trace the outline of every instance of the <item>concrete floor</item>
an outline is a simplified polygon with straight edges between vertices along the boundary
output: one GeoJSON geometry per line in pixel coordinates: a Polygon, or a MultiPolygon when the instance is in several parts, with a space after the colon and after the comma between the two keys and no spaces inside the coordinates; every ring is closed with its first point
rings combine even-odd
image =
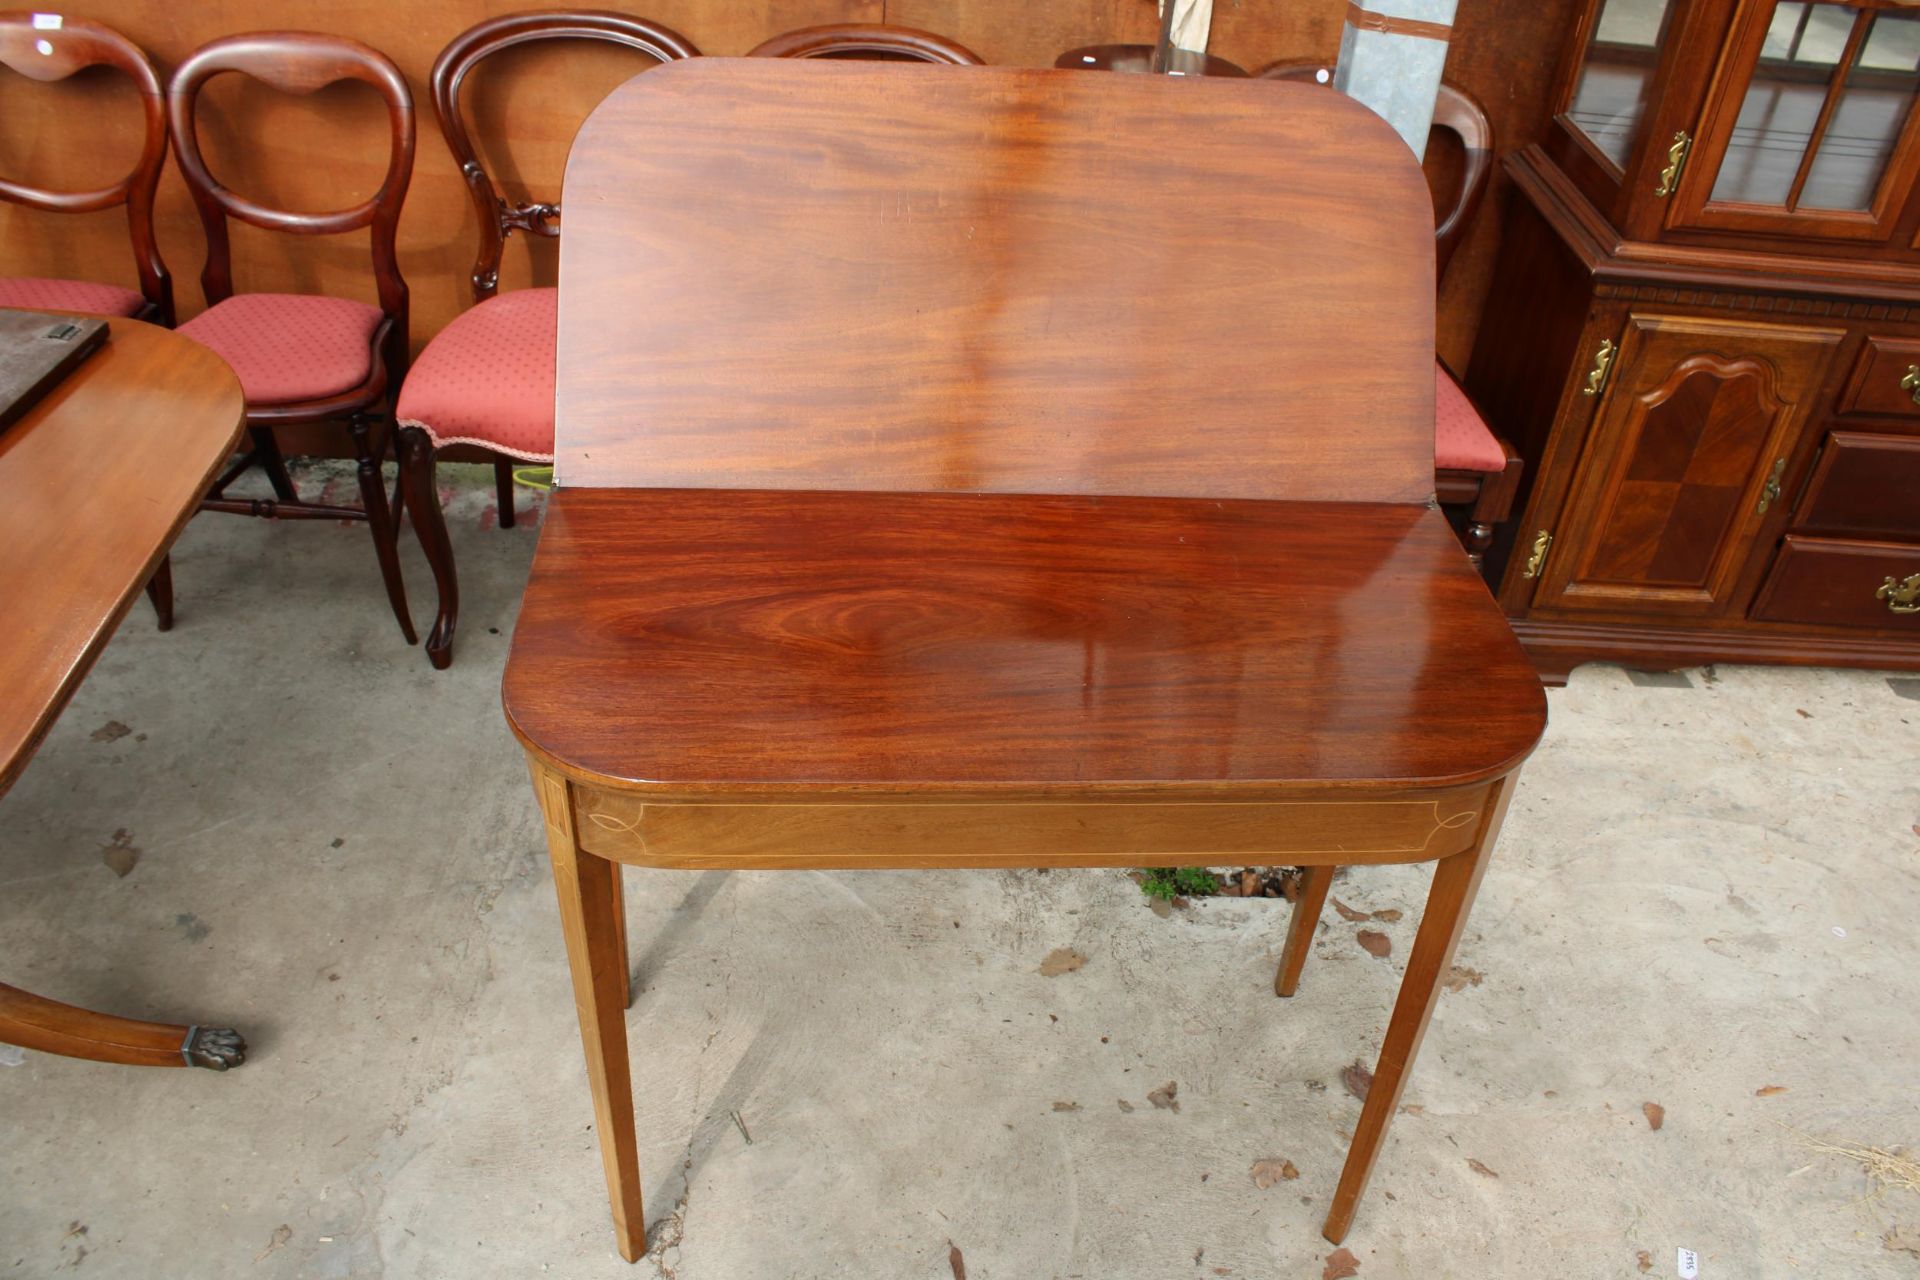
{"type": "MultiPolygon", "coordinates": [[[[1318,1230],[1358,1108],[1340,1068],[1376,1052],[1427,878],[1419,868],[1359,870],[1334,887],[1351,910],[1402,910],[1385,962],[1355,944],[1360,926],[1329,910],[1299,998],[1269,995],[1285,904],[1216,900],[1160,918],[1121,873],[628,873],[630,925],[640,976],[632,1027],[652,1254],[631,1269],[614,1255],[554,903],[527,776],[499,713],[497,683],[536,529],[500,530],[477,486],[452,511],[467,600],[455,667],[437,674],[396,636],[361,529],[200,518],[176,551],[179,626],[165,637],[136,609],[0,813],[0,977],[47,995],[129,1014],[242,1027],[253,1053],[238,1072],[129,1070],[30,1054],[0,1073],[0,1275],[124,1277],[949,1277],[956,1246],[972,1280],[1334,1275],[1318,1230]],[[1260,1159],[1291,1160],[1300,1176],[1261,1190],[1248,1174],[1260,1159]],[[1039,962],[1062,945],[1089,957],[1080,971],[1044,978],[1039,962]],[[1145,1096],[1177,1080],[1177,1113],[1145,1096]]],[[[1920,1148],[1920,682],[1864,673],[1724,668],[1651,683],[1592,666],[1552,697],[1552,731],[1527,772],[1459,957],[1461,989],[1444,999],[1349,1246],[1364,1277],[1670,1277],[1679,1246],[1699,1251],[1701,1277],[1913,1277],[1919,1270],[1920,1194],[1872,1191],[1857,1165],[1807,1148],[1805,1137],[1920,1148]]]]}

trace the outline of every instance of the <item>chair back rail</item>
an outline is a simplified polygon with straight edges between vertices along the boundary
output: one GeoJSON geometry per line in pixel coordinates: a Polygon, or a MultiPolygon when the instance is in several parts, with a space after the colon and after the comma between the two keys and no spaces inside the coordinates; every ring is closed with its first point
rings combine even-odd
{"type": "Polygon", "coordinates": [[[984,65],[983,60],[971,50],[943,36],[917,28],[885,24],[846,23],[822,25],[794,30],[772,38],[749,50],[748,57],[813,58],[893,58],[941,64],[971,66],[984,65]]]}
{"type": "Polygon", "coordinates": [[[257,227],[302,235],[329,235],[368,228],[380,307],[396,323],[395,347],[405,350],[409,293],[398,264],[395,244],[397,224],[410,181],[415,149],[415,115],[411,93],[400,70],[385,54],[356,41],[317,33],[269,30],[216,40],[195,52],[177,69],[167,92],[168,117],[177,160],[202,220],[208,247],[201,283],[209,306],[233,295],[231,252],[226,222],[229,217],[257,227]],[[287,94],[304,95],[337,82],[352,80],[370,85],[386,102],[389,124],[389,163],[380,186],[371,197],[347,209],[318,213],[275,209],[248,199],[219,182],[207,168],[198,140],[195,117],[201,90],[212,77],[229,72],[245,75],[287,94]]]}
{"type": "Polygon", "coordinates": [[[131,171],[113,183],[88,191],[53,191],[0,177],[0,199],[45,212],[84,213],[125,205],[136,268],[143,294],[162,323],[171,325],[173,318],[171,279],[157,246],[153,223],[153,202],[169,143],[163,88],[145,51],[111,28],[88,20],[60,15],[58,27],[45,20],[56,15],[0,11],[0,63],[29,79],[54,84],[92,66],[106,66],[131,77],[141,97],[145,127],[140,153],[131,171]]]}
{"type": "Polygon", "coordinates": [[[437,57],[430,76],[433,102],[440,129],[466,183],[478,218],[480,244],[470,279],[475,303],[494,297],[506,238],[515,230],[545,238],[559,235],[560,204],[534,201],[508,204],[481,163],[461,110],[460,97],[468,74],[487,58],[506,49],[549,40],[591,40],[629,47],[663,62],[698,56],[700,51],[686,38],[659,23],[606,10],[516,12],[482,21],[457,36],[437,57]]]}
{"type": "Polygon", "coordinates": [[[579,131],[568,165],[569,234],[560,244],[557,473],[562,486],[945,490],[1425,503],[1433,495],[1433,251],[1431,199],[1420,171],[1380,117],[1342,95],[1229,79],[1079,74],[1052,70],[745,58],[687,60],[662,66],[614,90],[579,131]]]}
{"type": "Polygon", "coordinates": [[[1483,107],[1470,94],[1455,86],[1443,83],[1436,98],[1433,127],[1449,130],[1459,138],[1463,149],[1463,167],[1458,194],[1436,227],[1436,267],[1438,277],[1443,278],[1478,209],[1489,183],[1495,150],[1492,125],[1483,107]]]}

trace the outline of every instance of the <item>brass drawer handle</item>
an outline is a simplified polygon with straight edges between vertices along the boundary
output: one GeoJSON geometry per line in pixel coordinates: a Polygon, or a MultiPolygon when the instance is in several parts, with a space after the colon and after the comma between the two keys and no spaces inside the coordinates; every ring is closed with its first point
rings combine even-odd
{"type": "Polygon", "coordinates": [[[1920,364],[1911,364],[1907,367],[1906,372],[1899,385],[1904,390],[1908,391],[1915,404],[1920,406],[1920,364]]]}
{"type": "Polygon", "coordinates": [[[1889,574],[1875,593],[1875,598],[1885,600],[1890,613],[1905,615],[1920,613],[1920,572],[1899,581],[1889,574]]]}
{"type": "Polygon", "coordinates": [[[1776,460],[1769,476],[1764,484],[1755,514],[1765,514],[1771,506],[1781,495],[1781,481],[1788,459],[1784,456],[1776,460]]]}

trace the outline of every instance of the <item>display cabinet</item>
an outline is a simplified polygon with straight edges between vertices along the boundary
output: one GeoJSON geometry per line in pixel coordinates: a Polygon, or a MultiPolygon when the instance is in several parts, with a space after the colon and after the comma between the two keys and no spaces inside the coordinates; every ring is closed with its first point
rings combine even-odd
{"type": "Polygon", "coordinates": [[[1513,208],[1467,380],[1470,391],[1529,464],[1518,517],[1490,563],[1501,601],[1545,679],[1593,658],[1661,668],[1710,661],[1781,661],[1920,669],[1920,111],[1920,7],[1883,0],[1589,0],[1569,43],[1547,140],[1507,158],[1513,208]]]}

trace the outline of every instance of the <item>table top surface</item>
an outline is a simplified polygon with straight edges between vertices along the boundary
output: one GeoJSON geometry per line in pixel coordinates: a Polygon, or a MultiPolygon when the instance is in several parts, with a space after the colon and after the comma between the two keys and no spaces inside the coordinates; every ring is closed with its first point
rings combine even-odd
{"type": "Polygon", "coordinates": [[[1421,502],[1433,496],[1433,243],[1431,194],[1408,148],[1378,116],[1347,97],[1292,83],[820,60],[698,58],[653,67],[614,91],[585,123],[569,156],[560,258],[556,480],[563,486],[995,491],[1421,502]]]}
{"type": "Polygon", "coordinates": [[[557,478],[503,684],[507,716],[529,751],[571,776],[669,797],[842,793],[1254,797],[1262,791],[1465,786],[1512,770],[1544,730],[1545,698],[1511,631],[1431,501],[1433,424],[1432,204],[1417,164],[1391,129],[1356,102],[1306,86],[1061,71],[695,58],[647,71],[612,94],[583,127],[568,163],[560,278],[557,478]]]}
{"type": "Polygon", "coordinates": [[[553,495],[504,678],[505,710],[523,742],[565,773],[674,794],[823,790],[1090,793],[1111,790],[1253,794],[1270,786],[1438,786],[1498,776],[1518,764],[1544,731],[1545,697],[1510,630],[1440,514],[1422,506],[1069,496],[574,489],[553,495]]]}
{"type": "Polygon", "coordinates": [[[244,401],[229,367],[200,345],[154,325],[113,317],[105,345],[0,436],[0,595],[5,617],[0,639],[0,795],[12,785],[242,435],[244,401]]]}

